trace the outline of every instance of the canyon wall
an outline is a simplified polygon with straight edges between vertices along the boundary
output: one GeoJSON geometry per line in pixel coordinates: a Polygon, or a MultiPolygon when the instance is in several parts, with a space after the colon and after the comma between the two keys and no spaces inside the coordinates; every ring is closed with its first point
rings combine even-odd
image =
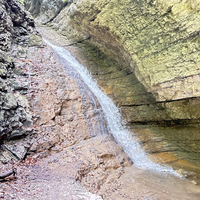
{"type": "Polygon", "coordinates": [[[21,81],[28,75],[15,66],[14,59],[18,51],[22,51],[22,45],[28,46],[32,36],[34,35],[34,22],[31,16],[25,11],[23,5],[17,1],[13,0],[1,0],[0,3],[0,69],[0,107],[1,105],[0,114],[0,141],[2,142],[3,139],[10,139],[19,137],[28,133],[21,127],[27,127],[32,125],[32,115],[29,108],[28,102],[24,96],[27,92],[29,86],[28,82],[21,81]]]}
{"type": "MultiPolygon", "coordinates": [[[[41,35],[35,29],[35,25],[33,20],[20,2],[13,0],[0,1],[0,15],[1,19],[0,40],[0,125],[0,169],[8,171],[11,165],[16,168],[17,172],[21,170],[19,166],[23,163],[32,160],[38,160],[56,152],[64,152],[69,160],[65,160],[62,165],[71,164],[64,167],[73,179],[81,181],[91,191],[98,192],[103,184],[109,183],[120,177],[124,172],[125,167],[132,165],[132,161],[128,157],[120,146],[114,141],[112,136],[108,132],[102,109],[97,99],[90,90],[79,77],[75,69],[65,63],[55,55],[52,48],[43,42],[41,35]]],[[[24,176],[18,173],[18,180],[22,180],[24,176]]],[[[88,195],[80,194],[87,199],[90,199],[88,195]]],[[[27,168],[23,168],[24,173],[29,165],[25,164],[27,168]]],[[[4,180],[0,176],[0,181],[4,180]]]]}
{"type": "Polygon", "coordinates": [[[101,1],[93,0],[82,0],[78,1],[74,0],[69,2],[68,4],[54,20],[51,24],[58,32],[65,36],[73,43],[79,43],[84,47],[92,61],[100,60],[97,67],[90,68],[104,90],[113,97],[122,108],[128,122],[150,122],[185,123],[198,122],[200,117],[199,112],[200,81],[199,70],[199,33],[200,29],[199,25],[200,17],[199,13],[200,5],[198,1],[192,0],[185,1],[179,0],[173,0],[169,1],[163,0],[105,0],[101,1]]]}
{"type": "MultiPolygon", "coordinates": [[[[199,21],[200,17],[199,13],[200,5],[197,0],[106,0],[99,1],[94,0],[70,0],[58,15],[53,15],[48,18],[54,19],[47,25],[53,28],[65,38],[59,45],[69,49],[76,58],[87,67],[97,81],[102,90],[115,101],[120,108],[126,120],[130,125],[133,135],[137,134],[143,146],[147,152],[155,154],[162,152],[174,152],[181,157],[194,160],[199,160],[199,132],[200,106],[199,90],[200,86],[199,81],[199,30],[200,32],[199,21]],[[141,127],[141,124],[146,126],[141,127]]],[[[34,18],[39,19],[42,14],[41,12],[34,18]]],[[[25,0],[25,6],[27,2],[33,2],[35,1],[25,0]]],[[[56,43],[57,35],[52,42],[56,43]]],[[[48,1],[37,0],[43,3],[48,1]]],[[[172,162],[170,158],[167,162],[172,162]]]]}

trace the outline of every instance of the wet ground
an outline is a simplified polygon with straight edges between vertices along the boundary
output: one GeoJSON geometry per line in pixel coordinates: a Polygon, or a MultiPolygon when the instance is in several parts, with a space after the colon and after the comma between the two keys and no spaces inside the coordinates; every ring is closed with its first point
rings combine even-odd
{"type": "Polygon", "coordinates": [[[57,199],[62,200],[66,199],[67,200],[73,199],[74,200],[81,200],[79,199],[88,200],[98,200],[102,199],[101,197],[93,194],[87,191],[87,189],[81,186],[80,182],[76,181],[74,177],[72,176],[71,171],[72,166],[69,163],[67,166],[67,160],[65,164],[59,162],[58,154],[54,156],[49,156],[47,159],[29,158],[23,163],[18,163],[17,169],[18,171],[18,178],[15,180],[11,180],[7,177],[7,181],[1,183],[0,188],[0,199],[11,200],[11,199],[20,200],[28,200],[33,199],[37,200],[41,199],[48,200],[53,200],[57,199]]]}
{"type": "Polygon", "coordinates": [[[199,136],[200,126],[197,124],[193,124],[191,125],[166,127],[155,125],[145,125],[131,126],[131,130],[134,136],[136,135],[139,138],[143,145],[143,148],[149,153],[149,157],[156,163],[164,164],[173,167],[173,169],[178,170],[178,172],[192,182],[200,183],[200,166],[199,147],[198,142],[199,144],[200,134],[199,136]]]}
{"type": "Polygon", "coordinates": [[[17,180],[9,180],[6,182],[1,183],[0,190],[0,195],[2,199],[8,199],[6,200],[14,199],[18,200],[39,199],[52,200],[56,199],[67,200],[74,199],[79,200],[83,199],[92,200],[98,200],[102,198],[108,200],[122,200],[126,199],[133,200],[176,200],[182,199],[183,200],[198,200],[199,198],[200,190],[198,186],[195,186],[185,179],[181,179],[170,175],[156,174],[152,172],[139,169],[133,166],[131,167],[126,167],[120,178],[111,177],[104,185],[100,187],[98,192],[99,196],[90,193],[86,190],[91,188],[84,182],[79,182],[75,175],[80,164],[79,153],[75,153],[73,157],[66,156],[71,149],[65,149],[61,152],[50,155],[46,158],[41,159],[39,158],[28,158],[24,163],[19,163],[17,167],[18,171],[18,176],[17,180]]]}

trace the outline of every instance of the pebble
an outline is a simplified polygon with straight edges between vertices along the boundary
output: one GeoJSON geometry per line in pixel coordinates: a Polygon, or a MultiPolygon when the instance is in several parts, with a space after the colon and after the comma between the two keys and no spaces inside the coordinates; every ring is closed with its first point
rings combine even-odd
{"type": "Polygon", "coordinates": [[[197,181],[193,180],[194,181],[191,181],[189,182],[195,185],[197,185],[197,181]]]}

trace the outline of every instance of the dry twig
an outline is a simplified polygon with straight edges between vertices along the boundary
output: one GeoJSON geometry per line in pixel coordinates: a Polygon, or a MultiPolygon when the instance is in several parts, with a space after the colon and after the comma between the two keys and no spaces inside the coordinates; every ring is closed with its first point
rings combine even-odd
{"type": "Polygon", "coordinates": [[[13,174],[13,175],[16,179],[16,175],[17,173],[16,168],[13,168],[13,169],[6,172],[1,175],[0,176],[0,181],[4,180],[5,178],[13,174]]]}

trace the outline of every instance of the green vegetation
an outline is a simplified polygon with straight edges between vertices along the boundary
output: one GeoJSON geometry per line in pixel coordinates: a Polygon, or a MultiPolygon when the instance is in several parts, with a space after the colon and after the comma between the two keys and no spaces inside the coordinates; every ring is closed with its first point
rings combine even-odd
{"type": "Polygon", "coordinates": [[[41,37],[38,36],[34,34],[32,34],[30,35],[29,44],[31,46],[39,46],[43,44],[41,37]]]}
{"type": "Polygon", "coordinates": [[[18,0],[23,4],[24,4],[24,0],[18,0]]]}

